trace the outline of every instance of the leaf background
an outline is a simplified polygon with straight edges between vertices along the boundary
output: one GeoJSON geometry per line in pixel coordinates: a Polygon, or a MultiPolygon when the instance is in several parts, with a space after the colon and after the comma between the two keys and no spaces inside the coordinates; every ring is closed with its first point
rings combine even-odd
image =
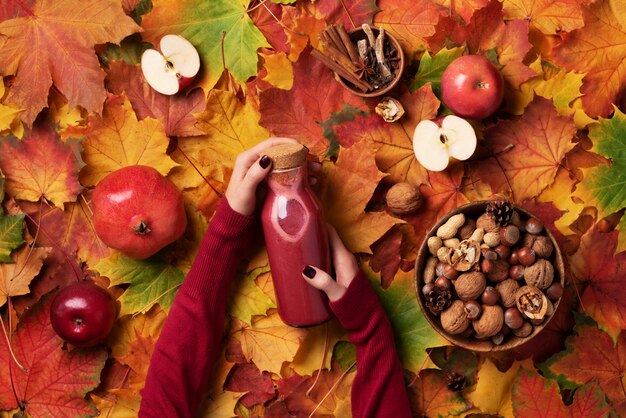
{"type": "MultiPolygon", "coordinates": [[[[626,191],[624,187],[626,122],[626,11],[621,0],[316,0],[270,1],[78,0],[0,0],[0,304],[0,316],[19,361],[33,367],[26,378],[55,390],[59,398],[31,396],[9,353],[5,338],[0,338],[0,416],[20,408],[31,416],[136,416],[152,350],[178,287],[189,268],[217,204],[226,187],[237,154],[272,135],[297,137],[323,163],[318,192],[328,215],[368,275],[392,322],[414,414],[418,416],[619,416],[626,412],[623,355],[626,324],[626,191]],[[553,321],[535,341],[509,354],[480,355],[453,348],[429,327],[416,302],[413,278],[416,250],[426,232],[445,213],[466,202],[504,196],[539,216],[555,235],[564,254],[568,273],[566,295],[553,321]],[[137,263],[110,250],[95,236],[90,209],[90,191],[109,171],[136,163],[151,165],[172,180],[182,192],[190,224],[182,238],[153,258],[137,263]],[[416,124],[447,112],[440,100],[440,75],[455,57],[467,53],[485,55],[499,67],[506,81],[505,104],[490,118],[473,122],[480,144],[474,156],[439,173],[424,170],[414,158],[411,139],[416,124]],[[372,112],[377,101],[349,94],[310,53],[325,25],[336,23],[351,29],[370,22],[398,37],[409,60],[404,79],[392,95],[403,103],[407,114],[397,123],[387,125],[372,112]],[[121,316],[105,344],[91,352],[69,351],[53,333],[46,317],[51,292],[75,280],[84,275],[109,290],[121,305],[121,316]],[[155,45],[166,32],[185,35],[200,51],[203,72],[191,90],[169,98],[158,94],[145,83],[138,65],[142,51],[155,45]],[[395,218],[385,209],[384,192],[400,180],[419,185],[425,203],[416,214],[395,218]],[[451,392],[446,383],[450,372],[464,375],[467,385],[461,392],[451,392]],[[68,371],[59,387],[46,380],[51,364],[68,371]]],[[[259,237],[231,295],[226,343],[203,408],[203,416],[307,416],[320,404],[316,416],[349,417],[354,351],[336,322],[303,331],[286,326],[278,319],[267,255],[259,237]],[[317,378],[311,397],[305,394],[317,378]]]]}

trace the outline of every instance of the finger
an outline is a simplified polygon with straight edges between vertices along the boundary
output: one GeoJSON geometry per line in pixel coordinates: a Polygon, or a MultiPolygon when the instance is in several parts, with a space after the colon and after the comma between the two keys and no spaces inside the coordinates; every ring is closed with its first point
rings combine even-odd
{"type": "Polygon", "coordinates": [[[328,273],[314,266],[305,266],[302,273],[302,277],[312,286],[326,293],[330,301],[337,301],[345,292],[345,288],[337,283],[328,273]]]}
{"type": "Polygon", "coordinates": [[[256,163],[252,164],[245,175],[242,183],[243,193],[254,193],[258,185],[267,175],[271,169],[271,159],[265,155],[258,159],[257,159],[256,163]]]}
{"type": "Polygon", "coordinates": [[[337,281],[341,285],[347,287],[356,275],[358,271],[358,265],[355,257],[348,249],[343,242],[334,228],[329,223],[328,226],[329,240],[337,281]]]}

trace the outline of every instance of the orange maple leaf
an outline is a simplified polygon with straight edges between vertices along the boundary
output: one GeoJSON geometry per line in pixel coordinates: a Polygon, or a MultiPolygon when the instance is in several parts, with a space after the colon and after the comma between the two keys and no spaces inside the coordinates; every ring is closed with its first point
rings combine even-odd
{"type": "Polygon", "coordinates": [[[504,0],[504,10],[507,18],[518,19],[525,19],[529,21],[531,28],[536,29],[545,34],[553,35],[561,31],[567,32],[583,27],[583,21],[580,0],[504,0]]]}
{"type": "Polygon", "coordinates": [[[626,30],[620,23],[612,9],[609,1],[599,1],[583,9],[584,27],[564,35],[564,41],[553,50],[553,58],[555,62],[568,70],[587,73],[583,80],[581,91],[584,95],[582,101],[584,109],[592,117],[608,117],[613,111],[612,103],[616,103],[626,81],[626,30]]]}
{"type": "Polygon", "coordinates": [[[537,196],[552,183],[564,157],[576,145],[572,140],[576,130],[571,117],[559,116],[551,101],[538,97],[527,107],[523,116],[513,120],[501,121],[494,126],[486,130],[483,144],[493,155],[475,163],[471,168],[478,173],[478,177],[489,184],[494,192],[509,192],[514,200],[519,202],[537,196]]]}
{"type": "Polygon", "coordinates": [[[100,112],[106,96],[103,84],[105,74],[100,67],[94,49],[95,44],[118,43],[126,36],[141,29],[124,13],[118,0],[105,0],[83,1],[77,0],[39,0],[33,6],[17,1],[16,13],[19,17],[0,22],[0,74],[5,75],[16,75],[15,79],[6,100],[25,110],[21,119],[30,126],[41,110],[47,106],[48,93],[53,83],[70,102],[70,107],[81,106],[90,111],[100,112]]]}

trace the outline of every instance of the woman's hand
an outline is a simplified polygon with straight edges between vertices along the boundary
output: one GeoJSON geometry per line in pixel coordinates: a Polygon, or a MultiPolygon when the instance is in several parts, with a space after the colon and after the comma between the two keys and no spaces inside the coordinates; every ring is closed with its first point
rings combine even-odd
{"type": "Polygon", "coordinates": [[[276,145],[287,143],[298,143],[295,139],[280,137],[272,137],[241,153],[236,159],[232,175],[225,194],[229,204],[233,210],[243,215],[250,215],[254,212],[256,203],[256,190],[258,185],[267,175],[270,171],[271,165],[271,161],[269,157],[263,154],[264,151],[276,145]]]}
{"type": "Polygon", "coordinates": [[[329,225],[328,230],[334,268],[336,276],[336,281],[326,272],[314,266],[305,266],[302,274],[304,278],[309,284],[318,289],[324,291],[332,302],[339,300],[345,293],[348,287],[357,274],[359,268],[356,260],[354,256],[345,246],[334,228],[329,225]]]}

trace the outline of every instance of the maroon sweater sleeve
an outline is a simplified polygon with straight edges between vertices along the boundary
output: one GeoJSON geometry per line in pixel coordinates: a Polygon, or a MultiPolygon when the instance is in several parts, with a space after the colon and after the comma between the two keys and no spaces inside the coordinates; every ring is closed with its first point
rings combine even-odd
{"type": "Polygon", "coordinates": [[[411,417],[411,413],[401,365],[396,352],[393,332],[387,316],[370,284],[360,270],[341,299],[329,304],[342,326],[349,332],[349,338],[356,348],[357,372],[352,389],[352,410],[354,418],[370,417],[374,418],[387,417],[400,418],[411,417]]]}
{"type": "Polygon", "coordinates": [[[225,308],[228,290],[238,265],[243,258],[243,251],[252,233],[253,217],[240,215],[230,208],[226,199],[222,199],[206,233],[198,253],[186,278],[177,295],[167,318],[151,359],[145,386],[141,393],[142,399],[138,417],[190,417],[195,415],[220,351],[220,343],[224,328],[225,308]]]}

